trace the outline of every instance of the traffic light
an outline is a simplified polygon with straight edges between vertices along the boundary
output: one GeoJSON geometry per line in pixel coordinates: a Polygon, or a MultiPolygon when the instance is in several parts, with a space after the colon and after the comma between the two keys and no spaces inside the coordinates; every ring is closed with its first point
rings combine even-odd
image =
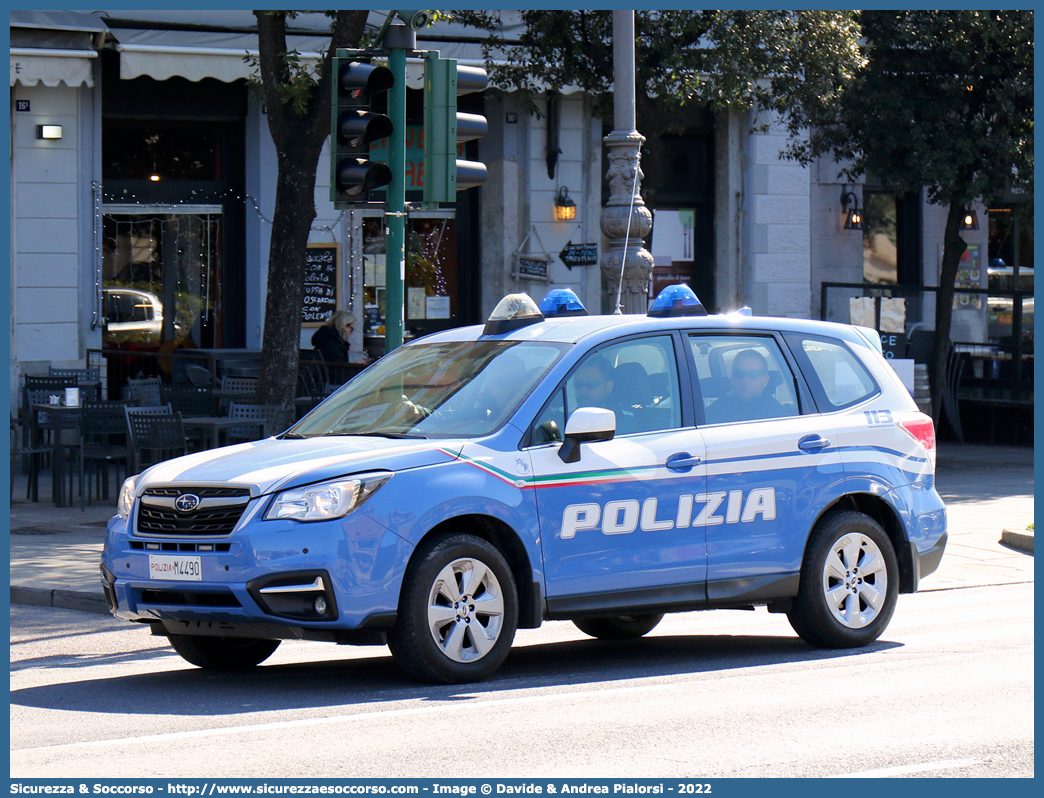
{"type": "Polygon", "coordinates": [[[482,163],[457,158],[458,144],[480,138],[487,133],[487,119],[480,115],[457,112],[457,96],[484,90],[487,85],[487,75],[483,69],[458,65],[455,59],[441,59],[436,51],[425,53],[424,92],[424,191],[423,198],[425,202],[454,202],[457,192],[482,185],[486,179],[486,166],[482,163]]]}
{"type": "Polygon", "coordinates": [[[338,56],[333,59],[333,73],[336,77],[333,88],[331,135],[331,200],[336,207],[367,202],[370,191],[388,185],[393,177],[387,164],[369,160],[370,143],[387,137],[393,133],[392,123],[387,115],[370,112],[370,105],[373,95],[387,91],[394,83],[394,76],[387,67],[375,65],[351,56],[338,56]]]}

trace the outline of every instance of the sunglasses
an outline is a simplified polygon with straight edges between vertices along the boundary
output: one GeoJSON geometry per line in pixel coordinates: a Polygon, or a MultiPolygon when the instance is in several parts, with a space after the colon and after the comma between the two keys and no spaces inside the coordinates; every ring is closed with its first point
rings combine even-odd
{"type": "Polygon", "coordinates": [[[732,372],[733,378],[742,379],[749,379],[753,380],[765,376],[769,373],[763,370],[734,368],[732,372]]]}

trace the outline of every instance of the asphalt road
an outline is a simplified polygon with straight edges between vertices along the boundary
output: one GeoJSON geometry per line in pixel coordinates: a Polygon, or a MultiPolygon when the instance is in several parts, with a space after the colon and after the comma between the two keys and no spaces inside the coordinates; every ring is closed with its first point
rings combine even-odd
{"type": "Polygon", "coordinates": [[[877,645],[854,652],[815,651],[797,639],[783,616],[739,611],[670,615],[648,638],[623,644],[591,641],[565,621],[518,633],[510,659],[492,680],[478,685],[434,687],[409,682],[392,662],[386,648],[341,648],[323,644],[285,643],[265,665],[245,675],[213,674],[189,666],[149,632],[106,617],[52,608],[11,607],[11,777],[689,777],[806,777],[850,775],[988,777],[1033,777],[1033,584],[936,590],[902,597],[891,625],[877,645]]]}

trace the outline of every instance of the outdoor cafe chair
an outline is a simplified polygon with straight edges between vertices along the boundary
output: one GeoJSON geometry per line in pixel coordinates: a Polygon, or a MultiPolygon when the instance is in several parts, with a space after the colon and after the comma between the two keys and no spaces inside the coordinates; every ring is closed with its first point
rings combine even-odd
{"type": "Polygon", "coordinates": [[[59,368],[49,367],[49,376],[54,377],[75,377],[80,380],[91,381],[97,381],[101,379],[100,374],[100,368],[96,367],[79,369],[81,368],[59,368]]]}
{"type": "MultiPolygon", "coordinates": [[[[208,387],[201,387],[183,384],[173,385],[161,384],[160,389],[161,402],[169,404],[173,410],[181,413],[183,418],[204,418],[213,416],[214,407],[212,390],[208,387]]],[[[195,444],[192,448],[197,449],[201,448],[203,441],[203,430],[188,428],[186,432],[189,442],[195,444]]]]}
{"type": "Polygon", "coordinates": [[[159,377],[135,379],[131,378],[127,380],[128,397],[134,404],[142,406],[154,406],[162,403],[160,392],[161,381],[159,377]]]}
{"type": "Polygon", "coordinates": [[[242,426],[230,427],[227,433],[228,443],[257,440],[275,434],[289,426],[290,409],[284,405],[269,405],[249,404],[233,402],[230,406],[229,418],[234,419],[252,420],[261,423],[246,424],[242,426]]]}
{"type": "MultiPolygon", "coordinates": [[[[23,445],[27,447],[43,446],[52,454],[52,467],[55,472],[55,481],[53,488],[56,499],[61,496],[64,462],[67,452],[74,456],[79,447],[79,429],[80,425],[79,408],[52,412],[34,407],[44,405],[51,406],[50,398],[55,395],[60,395],[64,401],[64,393],[59,394],[58,389],[32,389],[26,391],[26,417],[29,423],[29,433],[23,445]],[[72,440],[62,438],[65,430],[73,430],[72,440]]],[[[72,491],[74,469],[70,468],[69,485],[70,497],[72,491]]]]}
{"type": "MultiPolygon", "coordinates": [[[[47,392],[41,403],[49,403],[49,395],[59,395],[64,396],[65,388],[77,386],[78,378],[68,376],[43,376],[25,375],[23,379],[22,392],[22,418],[28,418],[31,404],[40,402],[38,393],[35,400],[30,399],[30,391],[47,392]]],[[[29,445],[29,427],[27,424],[23,430],[23,445],[29,445]]]]}
{"type": "Polygon", "coordinates": [[[187,446],[181,414],[176,412],[160,414],[127,412],[127,416],[133,464],[136,471],[163,461],[169,459],[187,454],[187,446]]]}
{"type": "Polygon", "coordinates": [[[26,496],[27,500],[38,501],[38,485],[42,456],[50,453],[51,447],[36,443],[22,444],[18,443],[19,435],[17,427],[28,426],[28,421],[24,419],[20,421],[15,419],[12,414],[10,422],[10,454],[11,458],[10,479],[10,493],[13,498],[15,471],[15,463],[17,458],[24,458],[26,462],[26,471],[27,477],[26,496]]]}
{"type": "Polygon", "coordinates": [[[126,402],[121,401],[106,401],[102,402],[83,402],[81,407],[80,442],[80,489],[81,511],[85,510],[85,500],[90,492],[90,476],[94,476],[96,497],[105,500],[109,499],[109,463],[116,467],[117,484],[119,484],[119,463],[123,463],[125,477],[130,465],[130,452],[127,442],[126,402]],[[87,476],[87,490],[83,489],[85,476],[87,476]]]}
{"type": "Polygon", "coordinates": [[[161,384],[160,389],[160,404],[170,404],[173,410],[181,412],[184,417],[193,416],[208,416],[213,414],[213,396],[210,388],[184,384],[174,385],[161,384]]]}
{"type": "Polygon", "coordinates": [[[220,381],[219,390],[221,411],[225,412],[231,400],[252,402],[255,397],[259,379],[251,377],[223,376],[220,381]]]}

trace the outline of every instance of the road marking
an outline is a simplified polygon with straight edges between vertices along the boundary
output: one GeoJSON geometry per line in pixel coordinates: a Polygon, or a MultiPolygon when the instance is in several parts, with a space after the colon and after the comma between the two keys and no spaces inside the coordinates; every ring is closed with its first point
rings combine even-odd
{"type": "Polygon", "coordinates": [[[569,692],[470,702],[456,701],[451,704],[357,713],[353,714],[227,727],[221,727],[143,736],[85,741],[27,748],[13,749],[11,755],[48,750],[57,750],[78,747],[100,747],[124,744],[139,744],[237,734],[329,725],[359,721],[432,714],[476,708],[484,708],[613,695],[621,695],[677,688],[675,683],[660,683],[640,686],[569,692]]]}
{"type": "Polygon", "coordinates": [[[974,765],[981,764],[980,760],[972,759],[955,759],[904,766],[900,766],[832,776],[829,778],[878,778],[894,776],[899,776],[922,772],[949,769],[970,767],[974,765]]]}

